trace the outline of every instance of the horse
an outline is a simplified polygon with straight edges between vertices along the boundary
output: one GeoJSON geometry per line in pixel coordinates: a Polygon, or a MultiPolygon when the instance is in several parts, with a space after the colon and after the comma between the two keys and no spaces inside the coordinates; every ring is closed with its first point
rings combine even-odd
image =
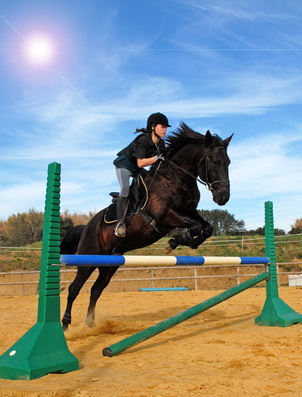
{"type": "MultiPolygon", "coordinates": [[[[227,148],[234,134],[224,140],[208,131],[204,135],[191,129],[186,123],[181,122],[179,127],[167,138],[165,160],[154,164],[144,176],[144,182],[148,189],[148,199],[143,209],[140,209],[127,219],[127,235],[123,238],[115,236],[114,229],[114,224],[106,223],[104,218],[106,209],[100,211],[84,226],[78,227],[76,231],[72,231],[66,235],[61,244],[61,254],[122,255],[129,251],[150,245],[166,235],[173,229],[185,229],[168,240],[165,251],[167,253],[173,250],[179,245],[185,245],[195,249],[212,235],[213,229],[211,225],[199,215],[197,208],[200,198],[200,194],[197,183],[199,181],[211,191],[214,202],[221,206],[228,202],[230,195],[230,186],[228,169],[230,162],[227,152],[227,148]]],[[[98,267],[99,274],[91,289],[90,299],[85,324],[93,327],[95,319],[95,306],[104,289],[109,283],[118,267],[114,266],[98,267]]],[[[73,303],[84,284],[96,268],[96,266],[79,266],[74,280],[69,287],[66,309],[62,319],[63,330],[66,330],[71,322],[71,312],[73,303]]]]}

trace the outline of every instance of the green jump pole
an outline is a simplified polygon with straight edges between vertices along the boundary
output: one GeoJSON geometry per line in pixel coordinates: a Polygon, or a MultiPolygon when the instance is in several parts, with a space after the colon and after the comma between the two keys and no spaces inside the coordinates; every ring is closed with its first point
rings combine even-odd
{"type": "Polygon", "coordinates": [[[269,274],[270,276],[266,284],[266,300],[261,315],[255,319],[255,324],[263,326],[276,326],[285,327],[293,325],[293,324],[302,323],[302,315],[296,312],[281,299],[279,298],[278,287],[278,279],[276,261],[276,254],[274,230],[273,204],[270,200],[265,203],[265,253],[270,259],[269,274]]]}
{"type": "MultiPolygon", "coordinates": [[[[42,250],[40,265],[40,277],[37,321],[35,325],[31,328],[10,348],[0,357],[0,378],[15,380],[18,379],[29,380],[41,377],[49,373],[62,373],[79,369],[79,363],[76,357],[69,351],[62,328],[60,321],[60,267],[52,264],[60,264],[60,179],[61,167],[59,163],[53,163],[48,165],[48,171],[45,208],[43,229],[42,250]]],[[[22,307],[20,307],[21,314],[22,316],[22,307]]]]}
{"type": "Polygon", "coordinates": [[[116,355],[135,345],[140,343],[176,325],[189,319],[214,306],[263,281],[267,279],[269,275],[266,271],[252,278],[247,280],[211,298],[161,322],[154,325],[131,336],[117,343],[103,349],[103,355],[111,357],[116,355]]]}

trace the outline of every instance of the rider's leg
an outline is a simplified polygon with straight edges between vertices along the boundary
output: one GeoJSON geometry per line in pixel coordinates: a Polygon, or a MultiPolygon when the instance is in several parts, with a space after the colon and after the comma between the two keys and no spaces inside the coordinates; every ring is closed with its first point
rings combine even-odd
{"type": "Polygon", "coordinates": [[[115,234],[119,237],[125,237],[126,233],[126,226],[125,222],[127,211],[128,205],[128,201],[130,186],[129,181],[131,174],[129,170],[122,168],[116,168],[116,172],[117,176],[120,186],[120,192],[119,196],[117,200],[117,208],[116,206],[117,214],[117,224],[115,230],[115,234]]]}

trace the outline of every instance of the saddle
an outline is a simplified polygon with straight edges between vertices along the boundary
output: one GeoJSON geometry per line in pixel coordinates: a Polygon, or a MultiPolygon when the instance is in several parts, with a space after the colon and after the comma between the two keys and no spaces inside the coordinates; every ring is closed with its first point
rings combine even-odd
{"type": "MultiPolygon", "coordinates": [[[[146,205],[148,201],[148,189],[144,181],[143,177],[140,175],[134,178],[130,187],[129,202],[127,214],[127,218],[131,217],[140,210],[143,210],[146,205]]],[[[112,192],[108,194],[112,197],[112,204],[105,209],[104,220],[105,223],[110,224],[117,222],[116,211],[116,204],[119,193],[117,192],[112,192]]]]}

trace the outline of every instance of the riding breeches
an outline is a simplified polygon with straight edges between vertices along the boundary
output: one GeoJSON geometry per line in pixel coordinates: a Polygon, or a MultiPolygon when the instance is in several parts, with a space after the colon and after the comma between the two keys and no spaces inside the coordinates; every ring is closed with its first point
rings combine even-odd
{"type": "Polygon", "coordinates": [[[132,172],[125,168],[119,168],[115,167],[116,171],[117,178],[120,185],[120,194],[118,194],[122,197],[127,197],[129,196],[130,184],[130,177],[132,177],[132,172]]]}

